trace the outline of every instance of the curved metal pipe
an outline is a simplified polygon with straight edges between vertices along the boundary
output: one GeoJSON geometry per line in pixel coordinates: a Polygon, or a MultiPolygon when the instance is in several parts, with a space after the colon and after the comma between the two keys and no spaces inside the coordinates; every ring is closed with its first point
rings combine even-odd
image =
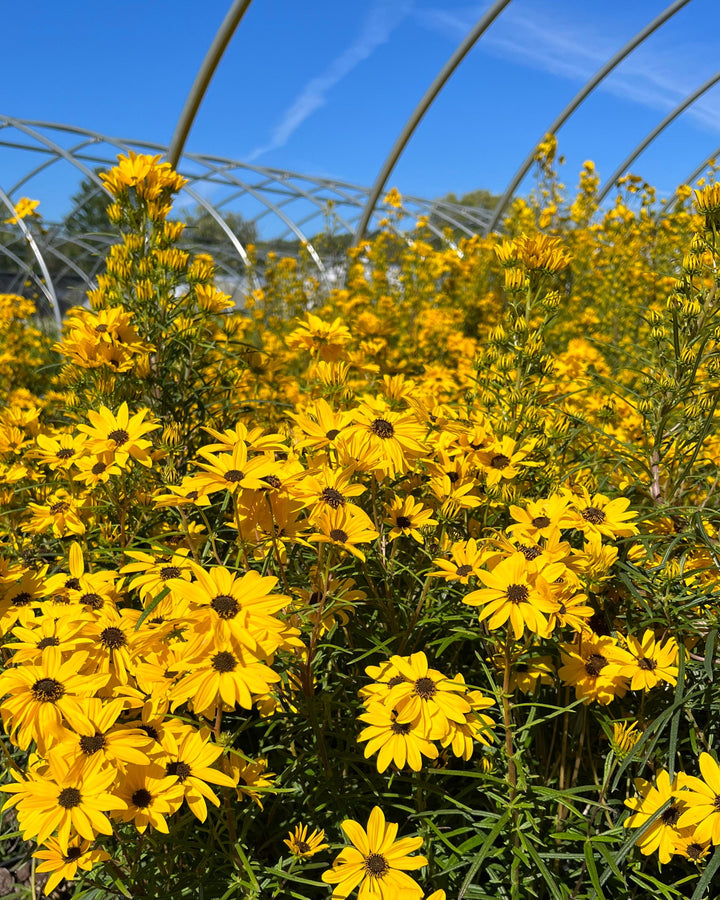
{"type": "Polygon", "coordinates": [[[639,32],[599,69],[595,74],[580,90],[533,146],[527,157],[513,176],[504,193],[494,210],[486,231],[486,235],[496,228],[499,220],[518,186],[533,164],[537,148],[547,134],[555,134],[599,83],[608,75],[638,46],[672,16],[691,0],[675,0],[658,16],[639,32]]]}
{"type": "MultiPolygon", "coordinates": [[[[58,329],[61,330],[62,320],[62,315],[49,271],[44,258],[35,239],[23,219],[18,219],[17,223],[33,253],[41,270],[45,282],[38,281],[39,286],[51,305],[58,329]]],[[[11,212],[12,217],[15,213],[15,207],[12,201],[0,187],[0,199],[11,212]]]]}
{"type": "Polygon", "coordinates": [[[405,147],[425,113],[460,63],[486,30],[512,0],[497,0],[478,21],[448,60],[429,87],[403,128],[378,174],[372,188],[353,239],[353,246],[357,246],[363,238],[371,217],[381,193],[390,175],[405,147]]]}
{"type": "MultiPolygon", "coordinates": [[[[704,159],[704,160],[692,173],[680,182],[681,185],[691,185],[702,173],[720,154],[720,146],[714,152],[704,159]]],[[[664,215],[666,210],[677,198],[677,188],[673,193],[662,205],[656,218],[656,221],[664,215]]]]}
{"type": "Polygon", "coordinates": [[[597,203],[600,204],[618,180],[649,145],[683,112],[714,85],[720,81],[720,70],[698,88],[690,94],[667,115],[636,147],[631,153],[616,169],[599,192],[597,196],[597,203]]]}
{"type": "Polygon", "coordinates": [[[168,160],[174,169],[176,169],[186,141],[198,110],[217,67],[231,39],[252,0],[234,0],[232,5],[216,34],[198,72],[176,126],[168,152],[168,160]]]}

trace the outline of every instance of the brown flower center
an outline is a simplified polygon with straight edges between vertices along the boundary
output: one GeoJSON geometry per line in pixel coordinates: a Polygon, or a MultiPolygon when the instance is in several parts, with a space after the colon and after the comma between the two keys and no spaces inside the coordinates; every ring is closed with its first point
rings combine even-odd
{"type": "Polygon", "coordinates": [[[234,469],[230,469],[225,473],[224,478],[227,482],[236,483],[241,481],[246,477],[242,471],[234,469]]]}
{"type": "Polygon", "coordinates": [[[73,862],[79,859],[82,855],[82,847],[69,847],[67,853],[63,856],[63,860],[67,863],[73,862]]]}
{"type": "Polygon", "coordinates": [[[179,783],[183,783],[192,773],[192,769],[188,764],[181,761],[174,761],[167,764],[166,769],[167,776],[177,776],[179,783]]]}
{"type": "Polygon", "coordinates": [[[643,670],[654,671],[657,667],[657,663],[654,659],[643,658],[638,661],[639,668],[643,670]]]}
{"type": "Polygon", "coordinates": [[[456,574],[460,577],[465,577],[469,575],[472,571],[472,566],[466,564],[457,567],[456,574]]]}
{"type": "Polygon", "coordinates": [[[56,454],[56,458],[62,460],[70,458],[74,455],[74,451],[69,448],[61,448],[56,454]]]}
{"type": "Polygon", "coordinates": [[[65,501],[60,501],[50,506],[50,513],[54,515],[58,515],[70,509],[70,504],[65,501]]]}
{"type": "Polygon", "coordinates": [[[153,798],[150,792],[144,788],[140,788],[133,793],[131,799],[132,804],[137,808],[142,809],[149,807],[152,802],[153,798]]]}
{"type": "Polygon", "coordinates": [[[220,673],[226,673],[234,671],[237,667],[238,661],[233,654],[227,651],[222,651],[215,654],[212,658],[211,665],[214,670],[220,673]]]}
{"type": "Polygon", "coordinates": [[[336,509],[345,504],[345,498],[339,491],[334,488],[326,487],[320,495],[320,500],[328,504],[331,508],[336,509]]]}
{"type": "Polygon", "coordinates": [[[661,814],[661,819],[663,823],[670,826],[674,826],[680,817],[681,812],[677,805],[673,803],[661,814]]]}
{"type": "Polygon", "coordinates": [[[401,675],[394,675],[387,683],[388,688],[390,689],[396,686],[405,682],[405,678],[401,675]]]}
{"type": "Polygon", "coordinates": [[[509,466],[512,460],[507,456],[503,454],[495,454],[490,461],[490,465],[492,468],[501,470],[509,466]]]}
{"type": "Polygon", "coordinates": [[[687,846],[686,850],[688,858],[694,860],[698,860],[702,856],[704,849],[702,845],[697,843],[692,843],[687,846]]]}
{"type": "Polygon", "coordinates": [[[389,870],[389,865],[383,855],[375,853],[370,853],[365,860],[365,870],[371,877],[382,878],[389,870]]]}
{"type": "Polygon", "coordinates": [[[538,529],[542,529],[547,527],[551,524],[551,520],[546,516],[537,516],[532,521],[532,525],[538,529]]]}
{"type": "Polygon", "coordinates": [[[597,677],[603,668],[608,665],[608,661],[604,656],[594,653],[587,657],[585,664],[585,669],[588,675],[592,677],[597,677]]]}
{"type": "Polygon", "coordinates": [[[80,600],[85,605],[90,606],[93,610],[98,610],[104,605],[104,600],[101,595],[91,592],[81,596],[80,600]]]}
{"type": "Polygon", "coordinates": [[[236,600],[232,596],[226,595],[219,595],[212,599],[210,606],[216,612],[221,619],[230,619],[235,617],[239,611],[240,607],[236,600]]]}
{"type": "Polygon", "coordinates": [[[532,561],[541,555],[542,551],[539,547],[535,546],[524,545],[520,545],[518,548],[523,554],[528,561],[532,561]]]}
{"type": "Polygon", "coordinates": [[[56,636],[49,636],[41,639],[36,645],[38,649],[43,650],[49,647],[54,646],[59,646],[60,642],[56,636]]]}
{"type": "Polygon", "coordinates": [[[85,755],[90,756],[105,748],[106,742],[104,735],[97,733],[92,736],[81,736],[79,743],[81,750],[85,755]]]}
{"type": "Polygon", "coordinates": [[[124,429],[119,428],[114,430],[108,434],[108,439],[114,442],[117,446],[121,446],[129,441],[129,433],[124,429]]]}
{"type": "Polygon", "coordinates": [[[595,507],[589,507],[581,511],[581,514],[584,519],[590,523],[596,525],[601,524],[606,521],[606,516],[603,510],[595,507]]]}
{"type": "Polygon", "coordinates": [[[119,649],[127,644],[127,638],[121,629],[115,626],[111,626],[103,630],[100,634],[100,642],[107,650],[115,650],[119,649]]]}
{"type": "Polygon", "coordinates": [[[371,432],[378,437],[382,439],[388,439],[393,437],[394,433],[393,425],[388,421],[382,418],[379,418],[374,420],[370,427],[371,432]]]}
{"type": "Polygon", "coordinates": [[[342,529],[336,528],[330,531],[329,536],[333,541],[340,543],[347,543],[349,535],[342,529]]]}
{"type": "Polygon", "coordinates": [[[279,489],[282,487],[282,483],[280,479],[275,475],[269,475],[261,478],[260,480],[264,482],[274,489],[279,489]]]}
{"type": "Polygon", "coordinates": [[[12,604],[16,606],[23,606],[28,604],[32,599],[32,595],[28,592],[24,591],[19,593],[12,598],[12,604]]]}
{"type": "Polygon", "coordinates": [[[65,688],[60,682],[52,678],[42,678],[34,683],[32,690],[33,697],[37,702],[44,703],[55,703],[61,699],[65,693],[65,688]]]}
{"type": "Polygon", "coordinates": [[[512,584],[508,586],[506,594],[508,601],[512,603],[518,603],[527,601],[529,597],[529,591],[527,585],[517,584],[512,584]]]}
{"type": "Polygon", "coordinates": [[[396,520],[396,527],[401,529],[412,528],[412,522],[410,518],[403,515],[399,515],[396,520]]]}
{"type": "Polygon", "coordinates": [[[435,683],[431,678],[424,676],[415,681],[415,694],[425,700],[429,700],[436,694],[437,690],[435,683]]]}
{"type": "Polygon", "coordinates": [[[304,841],[298,841],[296,844],[296,848],[297,852],[304,854],[309,853],[311,849],[310,845],[304,841]]]}
{"type": "Polygon", "coordinates": [[[97,461],[91,468],[91,473],[94,475],[100,475],[105,471],[107,467],[105,463],[101,461],[97,461]]]}
{"type": "Polygon", "coordinates": [[[176,566],[165,566],[160,569],[159,573],[160,577],[163,581],[174,578],[179,578],[182,573],[180,568],[176,566]]]}
{"type": "Polygon", "coordinates": [[[83,800],[79,789],[73,787],[69,787],[63,789],[58,796],[58,805],[65,809],[70,809],[79,806],[83,800]]]}

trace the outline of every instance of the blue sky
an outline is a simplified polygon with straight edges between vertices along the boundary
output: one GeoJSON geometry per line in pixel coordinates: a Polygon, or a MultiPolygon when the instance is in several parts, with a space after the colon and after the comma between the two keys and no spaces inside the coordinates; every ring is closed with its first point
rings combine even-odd
{"type": "MultiPolygon", "coordinates": [[[[367,184],[372,181],[407,117],[459,41],[490,3],[463,0],[254,0],[219,68],[196,121],[186,149],[367,184]]],[[[390,180],[404,192],[431,197],[483,187],[499,193],[550,121],[603,61],[667,5],[668,0],[513,0],[467,57],[419,127],[390,180]]],[[[18,58],[9,53],[0,114],[71,124],[117,136],[168,143],[200,63],[231,0],[63,0],[4,0],[3,30],[18,58]]],[[[590,157],[605,177],[664,115],[720,66],[720,4],[715,0],[692,0],[596,90],[560,133],[560,151],[567,157],[563,180],[574,186],[581,163],[590,157]]],[[[683,115],[632,168],[667,194],[720,144],[720,84],[683,115]]],[[[44,214],[50,218],[63,214],[71,188],[59,178],[42,182],[44,214]]],[[[15,164],[0,157],[0,186],[15,175],[15,164]]]]}

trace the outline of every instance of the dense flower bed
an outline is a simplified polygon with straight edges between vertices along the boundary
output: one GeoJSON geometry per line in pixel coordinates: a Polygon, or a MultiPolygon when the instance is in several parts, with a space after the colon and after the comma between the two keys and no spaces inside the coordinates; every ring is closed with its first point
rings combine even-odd
{"type": "Polygon", "coordinates": [[[594,169],[586,163],[577,197],[568,202],[555,178],[548,143],[535,197],[515,204],[504,234],[437,247],[422,221],[409,233],[393,214],[378,234],[351,253],[345,288],[325,291],[302,259],[269,260],[262,284],[238,310],[214,284],[212,259],[177,247],[184,226],[167,218],[182,179],[156,157],[129,154],[103,180],[116,198],[107,211],[119,234],[87,307],[72,310],[56,343],[38,328],[28,299],[0,297],[0,645],[5,805],[51,891],[64,879],[78,879],[78,897],[334,898],[478,898],[705,897],[720,860],[720,770],[717,760],[718,495],[720,323],[717,235],[720,195],[713,185],[698,191],[695,213],[678,204],[657,216],[653,190],[630,176],[611,211],[596,217],[594,169]]]}

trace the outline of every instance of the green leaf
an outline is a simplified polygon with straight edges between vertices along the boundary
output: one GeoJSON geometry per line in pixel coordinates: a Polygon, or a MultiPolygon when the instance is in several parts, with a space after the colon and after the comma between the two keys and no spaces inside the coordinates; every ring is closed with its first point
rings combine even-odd
{"type": "Polygon", "coordinates": [[[594,857],[592,842],[586,841],[584,848],[585,861],[590,879],[598,900],[605,900],[605,896],[602,890],[594,857]]]}
{"type": "Polygon", "coordinates": [[[705,890],[711,882],[713,877],[720,867],[720,846],[718,846],[715,851],[713,856],[707,866],[702,877],[698,883],[694,892],[690,900],[702,900],[705,890]]]}

